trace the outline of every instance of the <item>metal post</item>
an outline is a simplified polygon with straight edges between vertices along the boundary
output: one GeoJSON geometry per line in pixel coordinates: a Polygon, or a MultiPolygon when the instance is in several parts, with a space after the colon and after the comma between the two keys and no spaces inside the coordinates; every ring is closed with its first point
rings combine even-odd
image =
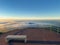
{"type": "Polygon", "coordinates": [[[57,35],[59,32],[59,27],[57,27],[57,35]]]}
{"type": "Polygon", "coordinates": [[[52,25],[50,25],[50,32],[52,29],[52,25]]]}

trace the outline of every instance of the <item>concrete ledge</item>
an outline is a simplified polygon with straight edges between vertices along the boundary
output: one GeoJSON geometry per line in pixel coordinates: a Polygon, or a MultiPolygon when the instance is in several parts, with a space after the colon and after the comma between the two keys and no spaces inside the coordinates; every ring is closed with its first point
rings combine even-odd
{"type": "Polygon", "coordinates": [[[10,35],[6,36],[6,42],[9,42],[11,40],[24,40],[25,44],[27,41],[27,36],[25,35],[10,35]]]}

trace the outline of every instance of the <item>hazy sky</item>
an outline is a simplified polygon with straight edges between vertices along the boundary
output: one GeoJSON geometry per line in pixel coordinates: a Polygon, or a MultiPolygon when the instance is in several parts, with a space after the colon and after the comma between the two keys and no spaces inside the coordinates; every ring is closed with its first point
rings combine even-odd
{"type": "Polygon", "coordinates": [[[0,0],[0,18],[59,18],[60,16],[60,0],[0,0]]]}

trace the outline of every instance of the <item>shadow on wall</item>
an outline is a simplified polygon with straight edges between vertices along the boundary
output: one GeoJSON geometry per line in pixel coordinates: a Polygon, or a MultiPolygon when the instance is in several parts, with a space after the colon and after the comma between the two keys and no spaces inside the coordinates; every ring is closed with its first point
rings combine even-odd
{"type": "MultiPolygon", "coordinates": [[[[32,40],[28,40],[27,43],[34,44],[60,44],[60,41],[38,41],[32,40]]],[[[24,43],[24,41],[16,40],[12,40],[8,42],[10,43],[8,44],[13,43],[15,42],[16,43],[24,43]]]]}

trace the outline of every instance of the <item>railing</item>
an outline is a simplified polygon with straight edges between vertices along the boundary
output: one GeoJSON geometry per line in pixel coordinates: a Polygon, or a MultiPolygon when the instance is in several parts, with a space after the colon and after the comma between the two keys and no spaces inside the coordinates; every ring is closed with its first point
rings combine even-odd
{"type": "Polygon", "coordinates": [[[54,31],[55,32],[60,33],[60,27],[55,26],[51,26],[50,29],[50,31],[54,31]]]}
{"type": "MultiPolygon", "coordinates": [[[[32,27],[32,26],[29,28],[34,28],[34,27],[37,28],[46,28],[51,31],[53,31],[59,33],[60,33],[60,27],[59,27],[52,25],[45,25],[47,26],[37,24],[36,26],[32,27]]],[[[9,26],[11,25],[4,27],[9,30],[9,29],[12,30],[16,29],[20,29],[23,28],[21,29],[25,28],[30,27],[24,24],[19,25],[19,24],[17,25],[20,27],[16,27],[14,28],[13,26],[9,26]]]]}

